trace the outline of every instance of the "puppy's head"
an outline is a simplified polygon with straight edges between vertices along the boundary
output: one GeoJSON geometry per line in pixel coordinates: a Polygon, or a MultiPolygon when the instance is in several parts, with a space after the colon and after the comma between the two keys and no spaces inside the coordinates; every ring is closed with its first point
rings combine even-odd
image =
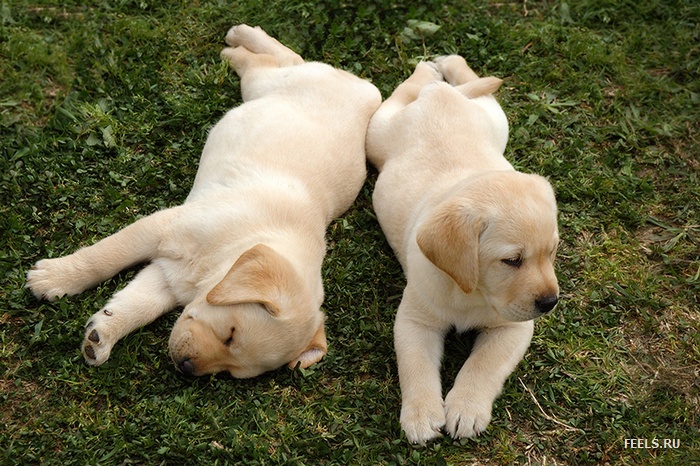
{"type": "Polygon", "coordinates": [[[543,177],[511,171],[489,173],[467,181],[442,201],[418,230],[417,242],[423,254],[437,267],[449,276],[467,294],[478,291],[503,318],[514,321],[530,320],[551,311],[557,303],[559,290],[554,270],[554,259],[558,243],[557,210],[553,189],[543,177]]]}
{"type": "Polygon", "coordinates": [[[196,376],[226,371],[236,378],[253,377],[286,364],[293,368],[298,364],[305,368],[318,361],[325,355],[327,349],[323,313],[314,304],[306,285],[288,260],[269,247],[260,244],[243,253],[222,280],[203,299],[197,300],[187,306],[173,328],[169,342],[171,357],[182,373],[196,376]]]}

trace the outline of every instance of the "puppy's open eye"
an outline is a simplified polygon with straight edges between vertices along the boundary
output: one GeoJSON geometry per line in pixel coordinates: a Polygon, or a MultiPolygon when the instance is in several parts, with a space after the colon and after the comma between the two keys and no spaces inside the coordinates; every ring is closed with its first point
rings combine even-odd
{"type": "Polygon", "coordinates": [[[522,265],[522,260],[523,262],[522,256],[517,256],[512,258],[504,259],[501,262],[511,267],[518,268],[522,265]]]}
{"type": "Polygon", "coordinates": [[[235,327],[232,327],[231,330],[229,338],[227,338],[224,342],[224,343],[226,346],[230,346],[233,342],[234,341],[234,337],[233,336],[235,331],[235,327]]]}

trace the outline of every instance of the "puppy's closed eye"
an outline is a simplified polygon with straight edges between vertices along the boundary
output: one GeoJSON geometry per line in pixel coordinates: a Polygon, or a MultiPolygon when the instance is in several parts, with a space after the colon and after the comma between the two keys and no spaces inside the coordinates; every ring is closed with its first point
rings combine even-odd
{"type": "Polygon", "coordinates": [[[225,346],[229,346],[233,343],[234,339],[233,334],[234,336],[235,328],[236,327],[232,327],[231,330],[230,335],[224,342],[225,346]]]}
{"type": "Polygon", "coordinates": [[[518,268],[522,266],[522,262],[523,262],[522,256],[519,255],[512,258],[504,259],[501,260],[501,262],[511,267],[518,268]]]}

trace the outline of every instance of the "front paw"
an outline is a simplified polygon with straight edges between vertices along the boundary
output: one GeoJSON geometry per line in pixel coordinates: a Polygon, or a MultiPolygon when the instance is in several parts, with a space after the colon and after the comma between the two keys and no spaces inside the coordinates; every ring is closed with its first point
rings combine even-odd
{"type": "Polygon", "coordinates": [[[422,398],[403,402],[401,411],[400,422],[403,429],[409,442],[416,444],[425,445],[428,441],[441,436],[441,430],[445,424],[445,410],[441,399],[430,400],[426,398],[422,398]]]}
{"type": "Polygon", "coordinates": [[[27,274],[27,281],[25,286],[39,299],[44,299],[52,301],[67,295],[76,295],[84,290],[83,283],[72,265],[72,261],[67,257],[62,258],[46,259],[38,261],[27,274]]]}
{"type": "Polygon", "coordinates": [[[448,394],[445,400],[445,404],[446,430],[450,436],[456,439],[476,436],[485,431],[491,419],[492,402],[485,400],[479,400],[479,397],[468,393],[461,393],[453,388],[448,394]]]}
{"type": "Polygon", "coordinates": [[[112,349],[116,341],[112,336],[109,328],[110,318],[113,316],[111,311],[105,309],[92,316],[86,325],[84,339],[82,345],[81,350],[86,362],[91,365],[98,366],[104,363],[109,357],[112,349]]]}

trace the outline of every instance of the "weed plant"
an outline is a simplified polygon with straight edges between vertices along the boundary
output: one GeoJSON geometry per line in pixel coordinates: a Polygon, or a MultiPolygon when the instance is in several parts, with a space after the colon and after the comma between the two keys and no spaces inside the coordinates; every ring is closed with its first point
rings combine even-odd
{"type": "MultiPolygon", "coordinates": [[[[700,457],[700,324],[700,164],[700,4],[694,0],[475,1],[471,0],[281,1],[37,1],[3,0],[0,4],[0,233],[0,459],[6,464],[278,464],[321,465],[560,464],[688,464],[700,457]],[[547,175],[558,193],[561,239],[558,267],[563,299],[556,312],[538,321],[532,346],[494,406],[494,421],[481,437],[459,441],[442,438],[421,449],[407,444],[398,422],[400,398],[392,340],[393,317],[404,285],[402,273],[382,235],[371,207],[374,170],[351,211],[330,226],[324,272],[329,355],[307,371],[282,369],[247,381],[220,375],[190,380],[178,374],[167,356],[167,340],[176,312],[123,339],[115,348],[109,361],[98,369],[86,366],[79,351],[85,320],[134,275],[133,269],[79,296],[48,303],[36,301],[24,287],[25,273],[38,258],[62,256],[101,238],[154,211],[182,203],[191,185],[208,129],[230,108],[241,103],[239,80],[219,57],[227,29],[238,22],[259,25],[310,60],[322,60],[373,81],[386,98],[420,60],[457,52],[478,72],[506,79],[498,95],[512,127],[506,155],[519,170],[547,175]],[[664,438],[677,440],[676,448],[662,448],[664,438]]],[[[470,348],[470,334],[448,337],[444,378],[448,386],[470,348]]]]}

